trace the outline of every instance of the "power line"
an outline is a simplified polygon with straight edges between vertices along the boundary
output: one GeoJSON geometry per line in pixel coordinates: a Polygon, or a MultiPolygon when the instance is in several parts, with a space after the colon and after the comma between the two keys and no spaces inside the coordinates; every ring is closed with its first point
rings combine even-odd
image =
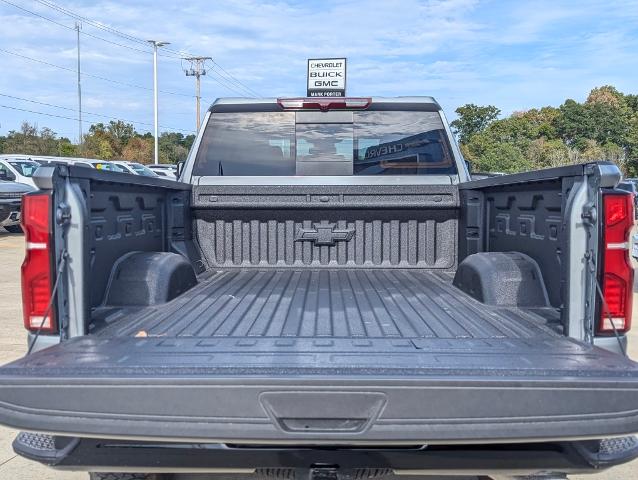
{"type": "MultiPolygon", "coordinates": [[[[63,14],[84,22],[94,27],[137,43],[147,45],[146,40],[126,33],[90,19],[63,7],[53,2],[46,0],[34,0],[42,5],[55,10],[63,14]]],[[[223,72],[229,81],[245,91],[250,92],[250,96],[263,97],[259,93],[246,85],[226,70],[218,63],[213,61],[213,64],[223,72]]],[[[195,56],[188,52],[174,50],[167,48],[162,50],[170,55],[161,54],[161,56],[167,56],[176,59],[186,57],[191,57],[195,56]]],[[[216,73],[222,78],[224,78],[223,74],[216,73]]],[[[236,89],[229,88],[237,93],[236,89]]],[[[228,87],[222,83],[223,86],[228,87]]],[[[244,93],[239,94],[244,95],[244,93]]]]}
{"type": "Polygon", "coordinates": [[[66,25],[58,22],[54,20],[32,11],[14,3],[10,2],[6,0],[0,0],[1,1],[6,4],[10,5],[20,10],[48,21],[66,29],[72,29],[72,27],[66,25]]]}
{"type": "Polygon", "coordinates": [[[146,40],[130,35],[103,24],[90,19],[49,1],[41,0],[35,0],[37,3],[57,11],[73,18],[81,21],[101,30],[117,35],[130,41],[146,45],[146,40]]]}
{"type": "Polygon", "coordinates": [[[52,114],[41,112],[10,106],[0,104],[0,107],[3,108],[21,111],[35,114],[64,119],[75,121],[77,122],[79,120],[76,118],[74,118],[60,115],[52,114]]]}
{"type": "MultiPolygon", "coordinates": [[[[0,48],[0,52],[1,52],[35,62],[60,69],[76,73],[77,71],[73,69],[48,62],[21,54],[0,48]]],[[[149,91],[153,91],[153,88],[145,87],[140,85],[123,82],[105,77],[87,73],[82,71],[81,75],[84,76],[98,79],[104,81],[125,86],[149,91]]],[[[161,93],[178,96],[182,96],[192,98],[194,98],[194,95],[162,90],[160,90],[161,93]]]]}
{"type": "MultiPolygon", "coordinates": [[[[232,92],[241,96],[247,96],[246,93],[236,88],[222,77],[214,70],[209,70],[214,74],[218,76],[214,76],[208,77],[212,80],[232,92]]],[[[251,97],[254,95],[250,94],[251,95],[247,95],[251,97]]]]}
{"type": "MultiPolygon", "coordinates": [[[[40,14],[27,9],[13,3],[7,0],[0,0],[4,3],[12,6],[25,12],[44,20],[52,23],[63,28],[75,31],[75,27],[71,27],[40,14]]],[[[107,43],[146,54],[150,54],[151,52],[147,50],[143,50],[112,41],[92,34],[82,30],[80,33],[107,43]]],[[[225,82],[218,81],[214,79],[219,84],[233,92],[243,96],[245,95],[244,91],[237,90],[231,85],[229,85],[225,82]]],[[[143,88],[148,90],[152,90],[145,87],[137,86],[137,88],[143,88]]],[[[175,59],[178,57],[169,56],[167,58],[175,59]]],[[[250,92],[250,96],[253,96],[252,92],[250,92]]],[[[212,72],[219,75],[216,71],[212,72]]],[[[243,89],[249,91],[249,90],[245,88],[243,89]]],[[[222,76],[221,78],[225,80],[222,76]]]]}
{"type": "Polygon", "coordinates": [[[210,68],[209,72],[215,76],[208,77],[212,80],[221,85],[227,89],[241,96],[255,97],[254,93],[247,91],[245,88],[241,90],[237,88],[242,88],[241,86],[237,87],[238,86],[233,85],[232,81],[228,79],[222,75],[214,69],[214,64],[212,64],[210,68]]]}
{"type": "Polygon", "coordinates": [[[223,67],[213,60],[211,58],[211,63],[225,73],[232,79],[234,79],[236,83],[242,86],[246,90],[250,92],[251,92],[258,97],[262,97],[262,95],[246,85],[224,69],[223,67]]]}
{"type": "MultiPolygon", "coordinates": [[[[65,110],[70,111],[76,111],[76,109],[54,104],[29,99],[8,94],[0,93],[0,96],[17,100],[65,110]]],[[[153,124],[144,122],[136,121],[118,117],[114,117],[102,114],[84,111],[83,114],[95,116],[113,120],[121,120],[130,123],[148,126],[153,126],[153,124]]],[[[196,133],[192,130],[182,129],[161,125],[159,126],[166,130],[179,131],[190,133],[196,133]]],[[[50,115],[43,112],[31,112],[34,113],[39,113],[45,115],[50,115]]],[[[14,107],[5,107],[9,109],[14,107]]],[[[79,120],[76,118],[72,120],[79,120]]],[[[20,109],[16,107],[16,109],[20,109]]]]}
{"type": "MultiPolygon", "coordinates": [[[[38,13],[25,8],[19,5],[13,3],[6,0],[0,0],[4,3],[12,6],[16,8],[29,14],[49,22],[63,28],[71,30],[75,30],[75,28],[64,24],[38,13]]],[[[116,46],[146,54],[153,53],[148,50],[144,50],[133,47],[109,40],[99,36],[83,31],[81,31],[82,34],[116,46]]]]}
{"type": "MultiPolygon", "coordinates": [[[[50,8],[70,17],[83,22],[96,28],[120,37],[132,42],[145,46],[148,44],[147,40],[131,35],[99,22],[88,18],[63,7],[52,2],[41,0],[34,0],[38,3],[46,7],[50,8]]],[[[181,59],[184,53],[169,49],[163,49],[164,52],[170,53],[170,55],[159,53],[158,55],[165,57],[176,59],[181,59]]],[[[144,50],[145,53],[153,53],[147,50],[144,50]]]]}

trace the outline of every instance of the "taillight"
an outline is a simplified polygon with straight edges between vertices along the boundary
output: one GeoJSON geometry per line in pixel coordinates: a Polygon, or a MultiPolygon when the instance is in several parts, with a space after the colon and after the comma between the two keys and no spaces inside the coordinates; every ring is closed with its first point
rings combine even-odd
{"type": "Polygon", "coordinates": [[[21,221],[25,236],[26,250],[25,257],[22,267],[22,291],[24,324],[26,329],[32,331],[55,332],[57,328],[53,308],[48,308],[51,298],[54,277],[52,265],[50,236],[52,216],[51,195],[47,193],[35,193],[25,195],[22,200],[21,221]]]}
{"type": "Polygon", "coordinates": [[[630,263],[629,253],[631,229],[634,223],[634,208],[632,195],[618,192],[603,193],[603,207],[604,213],[603,232],[602,290],[606,305],[600,305],[600,322],[598,328],[598,333],[607,334],[614,334],[614,329],[620,333],[626,333],[631,327],[632,306],[633,298],[633,269],[630,263]]]}
{"type": "Polygon", "coordinates": [[[336,109],[366,109],[371,103],[371,98],[337,97],[313,97],[315,98],[306,97],[304,98],[298,98],[278,99],[277,101],[280,107],[285,110],[301,110],[306,109],[326,111],[336,109]]]}

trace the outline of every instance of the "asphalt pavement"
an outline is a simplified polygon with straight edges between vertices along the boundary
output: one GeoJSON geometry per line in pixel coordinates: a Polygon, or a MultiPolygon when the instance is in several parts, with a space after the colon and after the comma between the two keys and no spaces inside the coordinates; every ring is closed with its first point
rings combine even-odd
{"type": "MultiPolygon", "coordinates": [[[[7,234],[0,226],[0,365],[10,362],[24,355],[26,350],[26,335],[22,324],[20,282],[20,267],[24,253],[24,240],[22,235],[7,234]]],[[[89,477],[85,473],[59,472],[18,456],[12,451],[11,444],[16,434],[13,430],[0,427],[0,480],[85,480],[89,477]]],[[[638,461],[633,462],[595,475],[571,476],[571,480],[629,480],[638,478],[638,461]]],[[[630,355],[638,361],[638,306],[634,311],[633,323],[636,327],[630,337],[630,355]]]]}

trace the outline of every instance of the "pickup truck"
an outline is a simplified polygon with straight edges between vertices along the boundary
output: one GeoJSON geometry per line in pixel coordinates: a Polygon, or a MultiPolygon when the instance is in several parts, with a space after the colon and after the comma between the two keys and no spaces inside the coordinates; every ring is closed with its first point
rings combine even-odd
{"type": "Polygon", "coordinates": [[[40,190],[24,197],[23,216],[27,253],[22,269],[23,311],[30,351],[25,357],[0,368],[0,423],[25,431],[13,442],[16,453],[59,469],[88,471],[94,479],[171,478],[232,478],[290,480],[384,479],[399,476],[468,476],[558,478],[577,472],[594,472],[638,457],[638,366],[625,355],[632,310],[633,274],[628,255],[628,241],[634,218],[631,194],[615,188],[622,176],[614,164],[600,162],[472,180],[439,105],[432,97],[371,98],[219,99],[211,106],[188,158],[180,169],[180,182],[61,165],[40,167],[34,177],[40,190]]]}
{"type": "Polygon", "coordinates": [[[34,188],[28,185],[11,181],[0,180],[0,227],[2,227],[10,233],[22,233],[20,222],[21,199],[24,194],[34,190],[34,188]]]}

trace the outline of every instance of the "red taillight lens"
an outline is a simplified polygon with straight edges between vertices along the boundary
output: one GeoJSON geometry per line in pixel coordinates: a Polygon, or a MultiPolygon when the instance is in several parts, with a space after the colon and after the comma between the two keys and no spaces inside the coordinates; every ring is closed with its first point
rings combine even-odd
{"type": "Polygon", "coordinates": [[[633,296],[633,269],[630,264],[629,255],[630,236],[634,221],[633,195],[613,192],[603,194],[603,207],[604,211],[602,289],[606,304],[601,306],[598,333],[609,334],[614,333],[614,327],[620,333],[626,333],[631,327],[631,323],[633,296]]]}
{"type": "Polygon", "coordinates": [[[306,109],[326,111],[336,109],[366,109],[371,103],[371,98],[358,98],[348,97],[336,98],[324,97],[316,98],[300,98],[278,99],[277,101],[280,107],[285,110],[301,110],[306,109]]]}
{"type": "Polygon", "coordinates": [[[51,298],[53,278],[50,242],[52,211],[51,213],[51,194],[39,193],[25,195],[22,200],[21,224],[25,234],[26,250],[25,257],[22,267],[22,285],[23,313],[25,328],[31,331],[40,330],[44,332],[56,332],[56,326],[53,308],[47,313],[47,309],[51,298]]]}

